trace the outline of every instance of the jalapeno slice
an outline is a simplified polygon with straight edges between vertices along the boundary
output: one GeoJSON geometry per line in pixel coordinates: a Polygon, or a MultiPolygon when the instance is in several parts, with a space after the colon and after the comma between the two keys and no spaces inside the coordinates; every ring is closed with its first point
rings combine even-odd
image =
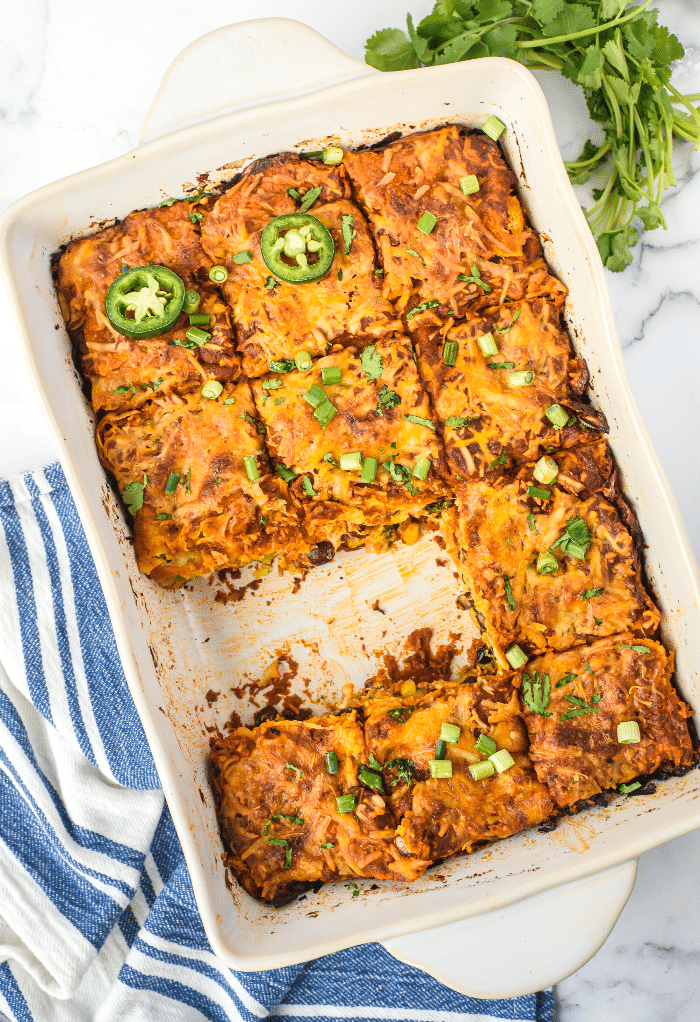
{"type": "Polygon", "coordinates": [[[105,305],[107,315],[112,325],[117,331],[131,339],[146,339],[164,334],[175,325],[182,310],[185,298],[185,285],[179,276],[164,266],[150,264],[126,270],[112,282],[107,293],[105,305]]]}
{"type": "Polygon", "coordinates": [[[331,234],[322,222],[310,214],[294,213],[273,218],[263,229],[260,243],[262,256],[269,269],[281,280],[292,283],[307,283],[317,280],[329,270],[334,258],[335,246],[331,234]]]}

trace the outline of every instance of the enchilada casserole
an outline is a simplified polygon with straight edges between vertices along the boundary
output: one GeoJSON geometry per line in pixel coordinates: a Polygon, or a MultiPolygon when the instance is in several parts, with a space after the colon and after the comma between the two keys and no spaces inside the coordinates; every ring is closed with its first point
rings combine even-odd
{"type": "Polygon", "coordinates": [[[549,271],[496,140],[504,126],[490,117],[481,133],[450,124],[350,152],[333,145],[314,153],[280,153],[251,164],[227,187],[171,199],[67,245],[53,262],[59,301],[96,417],[97,450],[132,519],[138,568],[162,587],[177,589],[198,576],[251,564],[309,571],[343,551],[364,548],[368,556],[431,531],[451,557],[484,642],[467,673],[374,682],[317,717],[272,712],[249,727],[237,726],[212,740],[211,777],[228,864],[249,895],[280,906],[317,882],[344,881],[357,895],[356,879],[415,881],[434,863],[578,810],[604,794],[643,792],[650,777],[685,771],[696,763],[687,707],[673,688],[674,657],[657,639],[660,614],[645,584],[638,521],[621,488],[604,417],[587,399],[588,366],[574,351],[562,317],[567,288],[549,271]]]}

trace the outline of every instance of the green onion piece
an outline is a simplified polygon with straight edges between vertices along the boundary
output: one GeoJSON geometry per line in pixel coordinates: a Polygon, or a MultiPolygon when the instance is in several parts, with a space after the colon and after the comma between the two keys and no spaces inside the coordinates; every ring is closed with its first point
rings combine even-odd
{"type": "Polygon", "coordinates": [[[638,744],[641,740],[641,735],[639,725],[636,721],[627,721],[617,724],[617,739],[620,744],[638,744]]]}
{"type": "Polygon", "coordinates": [[[479,191],[480,187],[477,177],[474,175],[468,175],[460,178],[459,183],[461,192],[467,196],[475,193],[479,191]]]}
{"type": "Polygon", "coordinates": [[[350,471],[360,470],[362,467],[362,456],[360,452],[353,452],[349,453],[341,454],[339,460],[339,466],[341,470],[350,471]]]}
{"type": "Polygon", "coordinates": [[[425,480],[432,466],[432,462],[430,458],[426,457],[422,457],[417,460],[412,472],[412,476],[420,480],[425,480]]]}
{"type": "Polygon", "coordinates": [[[180,477],[179,473],[175,472],[171,472],[166,483],[165,488],[165,494],[174,494],[180,481],[180,477]]]}
{"type": "Polygon", "coordinates": [[[183,306],[183,312],[188,315],[191,315],[197,312],[201,301],[200,295],[195,290],[186,290],[183,306]]]}
{"type": "Polygon", "coordinates": [[[619,787],[619,792],[623,794],[628,794],[640,788],[641,788],[641,783],[637,781],[630,784],[621,784],[619,787]]]}
{"type": "Polygon", "coordinates": [[[322,383],[325,385],[332,385],[340,383],[342,374],[340,368],[336,366],[327,366],[321,368],[322,383]]]}
{"type": "Polygon", "coordinates": [[[384,768],[382,766],[370,751],[368,759],[369,759],[369,765],[373,770],[382,772],[380,771],[384,768]]]}
{"type": "Polygon", "coordinates": [[[547,417],[556,429],[562,429],[567,425],[569,417],[567,412],[558,404],[554,404],[546,409],[545,413],[547,417]]]}
{"type": "Polygon", "coordinates": [[[329,146],[323,149],[322,161],[325,165],[332,166],[337,166],[341,164],[343,160],[344,152],[342,148],[337,146],[329,146]]]}
{"type": "Polygon", "coordinates": [[[517,371],[519,372],[510,373],[508,377],[508,383],[512,386],[520,387],[531,385],[534,379],[534,371],[517,371]]]}
{"type": "Polygon", "coordinates": [[[469,772],[474,781],[480,781],[492,776],[495,772],[495,766],[488,760],[469,765],[469,772]]]}
{"type": "Polygon", "coordinates": [[[358,779],[360,783],[376,791],[383,791],[383,783],[381,774],[377,771],[363,764],[358,771],[358,779]]]}
{"type": "Polygon", "coordinates": [[[488,756],[489,756],[496,752],[497,748],[495,741],[483,733],[475,744],[475,748],[480,752],[488,756]]]}
{"type": "Polygon", "coordinates": [[[511,768],[515,765],[515,761],[509,752],[505,749],[500,749],[500,750],[490,756],[489,755],[489,760],[493,765],[495,769],[499,774],[511,768]]]}
{"type": "Polygon", "coordinates": [[[211,338],[211,334],[196,327],[190,327],[186,332],[186,338],[198,346],[204,346],[211,338]]]}
{"type": "Polygon", "coordinates": [[[581,599],[590,599],[595,598],[601,595],[605,592],[605,587],[601,588],[594,588],[586,590],[581,594],[581,599]]]}
{"type": "Polygon", "coordinates": [[[317,406],[314,412],[314,416],[322,427],[320,428],[326,428],[338,410],[332,405],[331,401],[326,400],[317,406]]]}
{"type": "Polygon", "coordinates": [[[442,354],[442,359],[443,363],[449,366],[455,366],[458,349],[458,343],[453,341],[446,341],[444,344],[442,354]]]}
{"type": "Polygon", "coordinates": [[[283,480],[288,483],[294,480],[296,477],[294,472],[283,464],[282,463],[278,463],[275,468],[275,472],[280,475],[283,480]]]}
{"type": "Polygon", "coordinates": [[[214,400],[218,398],[223,391],[223,385],[219,382],[215,380],[209,380],[202,388],[201,393],[203,397],[214,400]]]}
{"type": "Polygon", "coordinates": [[[209,275],[209,279],[213,282],[218,284],[226,282],[228,278],[228,270],[222,265],[215,265],[210,268],[209,275]]]}
{"type": "Polygon", "coordinates": [[[526,491],[528,496],[532,496],[542,500],[549,500],[551,496],[551,492],[549,489],[545,489],[529,485],[526,491]]]}
{"type": "Polygon", "coordinates": [[[482,129],[492,140],[497,141],[502,134],[506,129],[506,125],[492,114],[487,119],[482,128],[482,129]]]}
{"type": "Polygon", "coordinates": [[[361,477],[360,478],[360,482],[369,484],[375,482],[378,465],[378,461],[375,457],[368,456],[363,461],[361,477]]]}
{"type": "Polygon", "coordinates": [[[232,398],[228,398],[222,403],[225,405],[231,405],[235,404],[235,397],[230,397],[232,398]]]}
{"type": "Polygon", "coordinates": [[[351,794],[346,794],[341,796],[336,797],[337,809],[339,813],[348,813],[354,811],[356,802],[355,796],[351,794]]]}
{"type": "Polygon", "coordinates": [[[326,392],[318,384],[312,384],[308,391],[303,395],[304,399],[308,403],[314,408],[316,408],[323,403],[328,400],[326,392]]]}
{"type": "Polygon", "coordinates": [[[291,359],[286,358],[282,360],[273,360],[269,362],[269,367],[270,371],[280,373],[286,373],[295,369],[295,362],[291,359]]]}
{"type": "Polygon", "coordinates": [[[528,658],[521,648],[518,644],[514,644],[505,652],[505,656],[511,666],[512,667],[517,670],[523,666],[528,662],[528,658]]]}
{"type": "MultiPolygon", "coordinates": [[[[234,254],[232,258],[233,263],[237,265],[242,265],[247,263],[253,260],[253,254],[249,251],[245,251],[234,254]]],[[[211,278],[211,272],[210,275],[211,278]]]]}
{"type": "Polygon", "coordinates": [[[547,455],[538,460],[533,470],[533,476],[539,482],[545,484],[550,484],[554,482],[558,476],[559,470],[555,461],[547,455]]]}
{"type": "Polygon", "coordinates": [[[430,760],[429,763],[430,774],[431,778],[443,779],[452,777],[452,763],[450,760],[442,759],[440,760],[430,760]]]}
{"type": "Polygon", "coordinates": [[[339,764],[337,756],[334,751],[326,752],[325,759],[326,767],[328,774],[333,775],[337,774],[339,770],[339,764]]]}
{"type": "Polygon", "coordinates": [[[285,762],[285,768],[294,771],[297,775],[300,780],[303,775],[302,769],[288,762],[285,762]]]}
{"type": "Polygon", "coordinates": [[[492,333],[490,332],[481,336],[476,340],[484,356],[492,356],[498,354],[498,348],[492,333]]]}
{"type": "Polygon", "coordinates": [[[459,725],[454,724],[447,722],[443,722],[441,726],[440,739],[450,744],[458,744],[461,732],[459,725]]]}
{"type": "Polygon", "coordinates": [[[440,738],[436,743],[435,752],[434,756],[435,760],[443,760],[445,759],[447,744],[444,739],[440,738]]]}
{"type": "Polygon", "coordinates": [[[210,316],[207,314],[193,314],[189,316],[190,326],[208,326],[210,323],[210,316]]]}
{"type": "Polygon", "coordinates": [[[323,150],[319,150],[315,151],[303,151],[299,153],[300,159],[305,159],[309,160],[319,158],[321,158],[323,154],[323,150]]]}
{"type": "Polygon", "coordinates": [[[308,372],[312,367],[312,360],[308,353],[304,351],[298,351],[294,357],[294,361],[298,370],[304,373],[308,372]]]}
{"type": "Polygon", "coordinates": [[[546,574],[554,572],[559,569],[559,564],[557,559],[551,552],[548,551],[539,553],[536,566],[539,574],[546,574]]]}
{"type": "Polygon", "coordinates": [[[256,462],[256,459],[254,455],[249,455],[244,457],[244,463],[247,476],[250,481],[254,481],[259,478],[259,474],[256,462]]]}
{"type": "Polygon", "coordinates": [[[302,486],[305,493],[309,496],[313,497],[317,496],[317,492],[314,490],[313,485],[309,477],[305,475],[302,480],[302,486]]]}
{"type": "Polygon", "coordinates": [[[416,225],[417,229],[428,236],[431,233],[436,225],[437,219],[431,212],[427,211],[422,214],[422,215],[416,225]]]}
{"type": "Polygon", "coordinates": [[[157,520],[163,521],[172,518],[172,514],[170,513],[157,513],[156,516],[157,520]]]}

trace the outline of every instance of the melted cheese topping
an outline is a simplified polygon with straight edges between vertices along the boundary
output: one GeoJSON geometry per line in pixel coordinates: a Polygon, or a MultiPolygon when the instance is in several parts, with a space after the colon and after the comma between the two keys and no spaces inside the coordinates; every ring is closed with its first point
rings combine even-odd
{"type": "Polygon", "coordinates": [[[563,653],[549,653],[533,661],[516,676],[516,684],[521,688],[525,671],[531,679],[533,670],[549,676],[551,689],[545,717],[523,705],[523,713],[530,736],[530,754],[539,778],[546,785],[558,805],[564,807],[664,767],[672,770],[692,766],[694,754],[686,721],[693,713],[680,699],[670,683],[675,659],[659,643],[626,633],[563,653]],[[642,738],[637,744],[619,744],[616,725],[625,721],[637,721],[642,738]],[[597,711],[565,719],[565,715],[581,707],[581,700],[597,711]],[[560,687],[556,684],[572,673],[575,678],[560,687]],[[641,650],[628,648],[641,645],[641,650]]]}

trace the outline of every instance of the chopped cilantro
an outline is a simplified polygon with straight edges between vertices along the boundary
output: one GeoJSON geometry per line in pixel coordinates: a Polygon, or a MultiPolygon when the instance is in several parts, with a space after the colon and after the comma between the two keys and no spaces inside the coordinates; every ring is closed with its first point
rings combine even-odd
{"type": "Polygon", "coordinates": [[[396,778],[390,783],[390,787],[394,787],[403,780],[409,789],[413,781],[415,770],[414,762],[408,758],[399,758],[391,761],[386,765],[386,770],[395,769],[397,774],[396,778]]]}
{"type": "Polygon", "coordinates": [[[490,463],[490,471],[497,467],[501,465],[506,464],[507,460],[507,454],[504,450],[499,456],[490,463]]]}
{"type": "Polygon", "coordinates": [[[376,413],[382,417],[385,409],[389,410],[401,403],[401,399],[398,393],[388,389],[387,385],[383,385],[380,391],[376,413]]]}
{"type": "Polygon", "coordinates": [[[314,497],[318,495],[314,489],[310,478],[305,475],[302,480],[302,487],[309,497],[314,497]]]}
{"type": "Polygon", "coordinates": [[[140,482],[132,482],[125,487],[121,494],[123,501],[131,515],[135,517],[136,513],[142,509],[144,500],[144,484],[140,482]]]}
{"type": "Polygon", "coordinates": [[[550,712],[546,712],[549,704],[550,690],[550,679],[548,674],[543,672],[542,678],[537,671],[533,669],[532,678],[526,671],[523,675],[523,699],[528,709],[532,712],[545,717],[553,716],[550,712]]]}
{"type": "Polygon", "coordinates": [[[509,607],[511,611],[515,611],[516,607],[510,583],[511,576],[505,575],[504,573],[503,577],[506,596],[509,607]]]}
{"type": "Polygon", "coordinates": [[[357,232],[353,230],[353,214],[344,214],[342,217],[342,234],[344,245],[344,254],[349,255],[352,242],[357,235],[357,232]]]}
{"type": "Polygon", "coordinates": [[[282,385],[282,381],[276,378],[268,380],[262,380],[262,388],[265,390],[275,390],[279,389],[282,385]]]}
{"type": "Polygon", "coordinates": [[[617,649],[624,648],[632,650],[639,653],[645,654],[649,654],[651,651],[649,647],[644,645],[629,645],[623,642],[620,642],[613,648],[617,649]]]}
{"type": "Polygon", "coordinates": [[[555,688],[559,688],[564,686],[577,677],[576,673],[570,673],[566,675],[556,683],[555,688]]]}
{"type": "Polygon", "coordinates": [[[596,704],[602,699],[600,693],[593,695],[590,706],[586,700],[576,696],[566,696],[567,701],[574,704],[575,708],[562,715],[561,720],[567,720],[576,717],[593,713],[599,712],[599,708],[596,704]]]}
{"type": "Polygon", "coordinates": [[[298,767],[288,762],[285,762],[285,768],[296,772],[300,780],[303,775],[303,771],[298,767]]]}
{"type": "Polygon", "coordinates": [[[592,588],[594,589],[589,589],[583,592],[580,597],[582,600],[591,599],[599,596],[605,592],[605,588],[592,588]]]}
{"type": "Polygon", "coordinates": [[[440,301],[436,300],[430,300],[416,306],[407,313],[406,318],[407,321],[411,320],[416,314],[438,306],[440,301]]]}
{"type": "Polygon", "coordinates": [[[487,292],[491,292],[491,288],[481,277],[480,272],[475,262],[471,265],[471,277],[460,273],[458,276],[458,280],[465,282],[469,282],[474,283],[483,288],[487,292]]]}
{"type": "Polygon", "coordinates": [[[245,421],[254,426],[258,433],[263,434],[266,432],[266,428],[264,424],[257,420],[248,412],[244,412],[238,415],[238,418],[245,421]]]}
{"type": "Polygon", "coordinates": [[[527,520],[529,528],[532,531],[537,532],[535,521],[535,517],[533,513],[529,513],[527,520]]]}
{"type": "Polygon", "coordinates": [[[287,373],[296,369],[296,362],[292,359],[286,358],[282,360],[273,360],[269,362],[269,367],[270,371],[280,373],[287,373]]]}
{"type": "Polygon", "coordinates": [[[409,421],[416,424],[421,425],[430,429],[436,432],[436,426],[431,420],[410,414],[404,414],[404,418],[409,421]]]}
{"type": "Polygon", "coordinates": [[[511,321],[507,327],[501,328],[496,328],[495,332],[500,334],[504,334],[510,331],[514,324],[521,314],[521,310],[515,311],[515,313],[511,321]]]}
{"type": "Polygon", "coordinates": [[[445,423],[446,426],[456,428],[463,428],[473,421],[473,417],[463,417],[451,415],[447,419],[445,423]]]}
{"type": "Polygon", "coordinates": [[[383,371],[383,364],[381,354],[376,353],[376,345],[369,345],[363,350],[360,360],[361,369],[370,381],[380,378],[383,371]]]}

